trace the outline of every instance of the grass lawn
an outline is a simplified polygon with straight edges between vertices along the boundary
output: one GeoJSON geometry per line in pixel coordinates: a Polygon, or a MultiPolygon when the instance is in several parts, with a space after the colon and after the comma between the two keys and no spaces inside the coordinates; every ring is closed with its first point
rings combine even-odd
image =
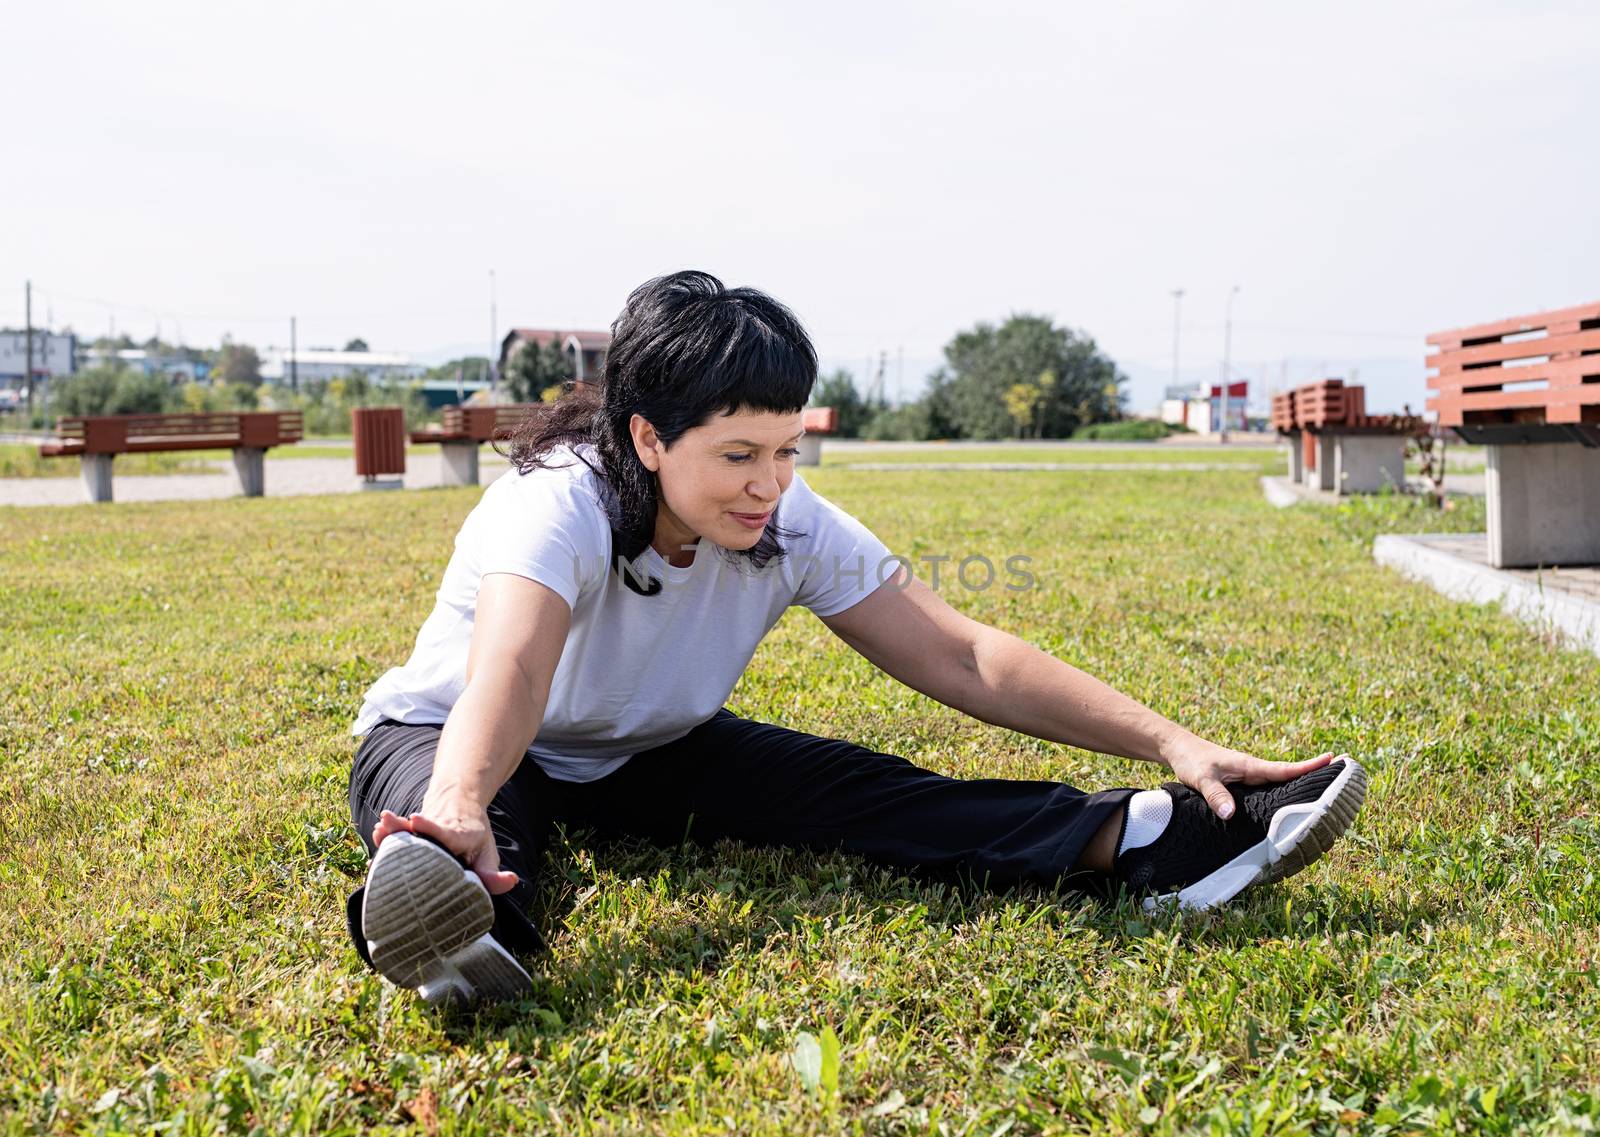
{"type": "MultiPolygon", "coordinates": [[[[0,511],[0,654],[7,679],[0,727],[0,1133],[852,1133],[1591,1131],[1600,1121],[1596,776],[1600,773],[1600,702],[1594,657],[1556,649],[1494,609],[1455,605],[1372,564],[1376,532],[1482,528],[1481,503],[1435,516],[1393,496],[1329,507],[1271,508],[1248,468],[1234,474],[808,472],[810,482],[910,556],[1032,556],[1033,591],[940,589],[972,616],[1003,625],[1214,739],[1275,758],[1350,750],[1373,774],[1366,810],[1330,857],[1216,916],[1157,916],[1032,887],[995,895],[927,883],[849,858],[721,844],[668,849],[558,837],[543,869],[554,954],[536,969],[534,998],[475,1016],[439,1014],[361,969],[343,930],[343,899],[365,868],[345,807],[350,722],[368,683],[407,655],[475,489],[0,511]]],[[[952,775],[1063,779],[1085,787],[1159,784],[1159,768],[1035,740],[970,720],[879,675],[802,610],[792,610],[762,647],[729,704],[740,713],[863,742],[952,775]]]]}

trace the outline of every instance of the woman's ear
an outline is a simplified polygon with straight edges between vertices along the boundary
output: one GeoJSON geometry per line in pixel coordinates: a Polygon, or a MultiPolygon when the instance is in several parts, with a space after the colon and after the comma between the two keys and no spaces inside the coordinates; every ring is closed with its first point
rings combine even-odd
{"type": "Polygon", "coordinates": [[[652,425],[641,414],[635,413],[630,418],[630,432],[637,455],[644,466],[655,473],[659,468],[659,439],[652,425]]]}

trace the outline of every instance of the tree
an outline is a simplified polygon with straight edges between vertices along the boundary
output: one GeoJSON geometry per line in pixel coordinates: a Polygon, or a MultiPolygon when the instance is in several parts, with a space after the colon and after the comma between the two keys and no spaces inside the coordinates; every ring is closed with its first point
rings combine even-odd
{"type": "Polygon", "coordinates": [[[952,425],[960,436],[995,439],[1013,436],[1066,437],[1083,424],[1121,418],[1125,378],[1089,337],[1052,324],[1046,317],[1018,314],[997,327],[983,322],[955,336],[945,349],[947,367],[940,372],[935,391],[945,402],[952,425]]]}
{"type": "Polygon", "coordinates": [[[571,361],[559,344],[553,340],[545,346],[525,341],[513,350],[506,362],[503,378],[509,396],[513,402],[524,403],[539,401],[553,387],[558,388],[574,377],[571,361]]]}
{"type": "Polygon", "coordinates": [[[228,342],[223,344],[219,357],[217,368],[222,382],[226,384],[247,384],[253,387],[260,383],[260,359],[255,349],[250,346],[228,342]]]}
{"type": "Polygon", "coordinates": [[[862,397],[848,371],[839,369],[819,380],[813,389],[810,405],[816,407],[834,407],[837,413],[837,436],[853,438],[860,437],[867,423],[879,412],[888,408],[885,401],[870,401],[862,397]]]}
{"type": "Polygon", "coordinates": [[[370,350],[367,341],[358,337],[349,340],[344,346],[343,350],[346,352],[356,352],[365,353],[370,350]]]}

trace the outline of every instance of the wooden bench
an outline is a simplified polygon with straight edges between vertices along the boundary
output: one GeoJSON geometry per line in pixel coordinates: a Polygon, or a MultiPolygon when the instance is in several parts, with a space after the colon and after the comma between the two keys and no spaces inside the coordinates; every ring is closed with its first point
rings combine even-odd
{"type": "Polygon", "coordinates": [[[1405,486],[1404,461],[1406,438],[1425,432],[1428,426],[1418,415],[1367,415],[1363,386],[1346,386],[1342,379],[1329,378],[1273,395],[1270,424],[1290,442],[1288,471],[1291,480],[1340,494],[1378,491],[1386,485],[1405,486]]]}
{"type": "Polygon", "coordinates": [[[148,414],[60,417],[55,426],[55,437],[38,445],[41,456],[79,455],[88,501],[97,503],[113,501],[112,470],[116,454],[230,448],[240,493],[244,496],[264,495],[264,456],[267,449],[300,441],[304,435],[301,411],[271,411],[186,414],[148,414]]]}
{"type": "Polygon", "coordinates": [[[440,444],[442,459],[441,485],[479,485],[479,450],[480,444],[510,438],[530,415],[546,405],[541,403],[475,406],[450,406],[443,408],[441,426],[410,432],[409,439],[414,444],[440,444]]]}
{"type": "Polygon", "coordinates": [[[1497,568],[1600,563],[1600,302],[1449,330],[1429,335],[1427,408],[1438,413],[1439,426],[1452,429],[1463,441],[1486,446],[1486,492],[1489,562],[1497,568]]]}
{"type": "Polygon", "coordinates": [[[836,407],[813,407],[802,410],[802,425],[805,433],[798,446],[799,454],[796,460],[797,465],[815,466],[821,464],[821,446],[824,438],[837,432],[838,426],[838,413],[836,407]]]}

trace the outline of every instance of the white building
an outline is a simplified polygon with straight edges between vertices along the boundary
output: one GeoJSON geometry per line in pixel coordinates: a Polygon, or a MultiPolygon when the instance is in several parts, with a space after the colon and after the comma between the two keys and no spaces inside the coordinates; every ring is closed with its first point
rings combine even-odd
{"type": "Polygon", "coordinates": [[[428,369],[404,354],[363,351],[345,351],[319,348],[291,351],[269,348],[262,352],[260,374],[264,381],[288,385],[292,378],[299,383],[363,375],[370,381],[402,380],[421,377],[428,369]]]}
{"type": "MultiPolygon", "coordinates": [[[[71,375],[75,370],[76,337],[71,334],[57,334],[36,328],[32,335],[32,360],[35,383],[51,377],[71,375]]],[[[21,387],[27,370],[27,336],[24,330],[0,330],[0,386],[21,387]]]]}

